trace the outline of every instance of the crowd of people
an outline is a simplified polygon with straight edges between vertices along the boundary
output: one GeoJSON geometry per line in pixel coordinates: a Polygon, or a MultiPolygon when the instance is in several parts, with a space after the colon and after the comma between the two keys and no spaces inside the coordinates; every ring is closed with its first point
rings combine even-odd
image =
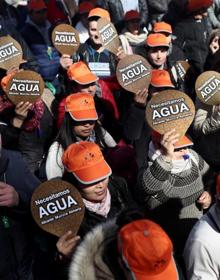
{"type": "Polygon", "coordinates": [[[1,90],[0,97],[0,280],[85,280],[106,279],[203,280],[220,280],[220,262],[218,248],[220,237],[220,105],[206,105],[196,97],[195,83],[199,75],[206,71],[220,71],[220,4],[218,0],[117,0],[30,0],[26,1],[12,0],[0,0],[0,38],[9,35],[22,45],[23,62],[6,70],[0,69],[1,90]],[[30,202],[33,192],[41,183],[58,178],[70,183],[80,191],[85,208],[85,213],[77,235],[70,231],[58,238],[39,228],[31,217],[30,202]],[[165,90],[178,90],[188,95],[195,105],[195,117],[185,136],[188,144],[176,150],[181,135],[174,129],[167,131],[162,135],[152,129],[146,121],[146,106],[153,96],[160,95],[165,90]],[[119,60],[135,54],[145,57],[151,68],[151,83],[135,93],[128,92],[117,82],[116,69],[119,60]],[[11,77],[22,70],[31,70],[40,74],[45,82],[42,97],[33,103],[22,101],[15,105],[7,98],[6,89],[11,77]],[[52,31],[60,22],[71,25],[79,32],[80,46],[73,55],[59,53],[52,43],[52,31]],[[104,48],[96,24],[101,17],[113,22],[119,36],[120,46],[115,54],[104,48]],[[188,65],[184,76],[176,70],[179,62],[188,65]]]}

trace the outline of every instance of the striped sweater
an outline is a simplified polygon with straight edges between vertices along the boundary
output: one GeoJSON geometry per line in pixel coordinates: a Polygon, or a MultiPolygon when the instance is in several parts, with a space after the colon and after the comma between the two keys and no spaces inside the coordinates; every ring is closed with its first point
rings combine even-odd
{"type": "Polygon", "coordinates": [[[138,193],[140,205],[141,203],[146,211],[149,218],[150,218],[162,226],[162,227],[168,234],[172,240],[177,254],[181,255],[188,236],[192,228],[197,221],[203,214],[202,210],[196,202],[204,190],[203,177],[207,172],[209,168],[208,164],[193,150],[189,150],[195,160],[191,160],[191,168],[182,172],[175,174],[171,174],[172,164],[173,163],[165,162],[162,156],[157,157],[154,161],[145,165],[139,175],[138,193]]]}
{"type": "Polygon", "coordinates": [[[202,210],[197,206],[196,202],[197,200],[204,190],[203,175],[205,175],[209,168],[208,164],[193,150],[189,150],[192,155],[196,159],[197,163],[191,160],[192,166],[189,170],[175,174],[171,174],[172,164],[163,160],[163,156],[159,156],[155,161],[144,166],[139,178],[139,201],[148,209],[152,210],[158,207],[163,208],[163,204],[167,205],[171,204],[175,215],[176,215],[175,210],[178,211],[178,215],[179,219],[200,218],[202,214],[202,210]],[[177,209],[173,208],[175,204],[179,208],[177,209]]]}

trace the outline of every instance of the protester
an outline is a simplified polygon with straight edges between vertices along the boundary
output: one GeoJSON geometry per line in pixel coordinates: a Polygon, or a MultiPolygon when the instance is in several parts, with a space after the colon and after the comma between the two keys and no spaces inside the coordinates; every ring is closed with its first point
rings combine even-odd
{"type": "Polygon", "coordinates": [[[103,47],[101,41],[100,36],[97,30],[97,22],[99,18],[107,18],[110,22],[110,15],[108,11],[100,8],[95,8],[90,11],[88,16],[89,26],[89,39],[82,45],[80,47],[78,51],[80,59],[87,63],[91,71],[101,78],[106,78],[115,75],[116,63],[116,59],[122,59],[125,55],[123,51],[122,47],[119,47],[116,56],[111,53],[103,47]]]}
{"type": "Polygon", "coordinates": [[[0,98],[0,130],[2,134],[2,146],[7,149],[19,150],[27,163],[29,168],[32,173],[39,173],[42,166],[44,170],[43,161],[49,147],[53,133],[54,121],[53,108],[54,98],[49,89],[44,89],[43,96],[34,103],[20,101],[16,106],[9,100],[4,91],[10,79],[14,73],[4,77],[1,81],[2,88],[0,98]]]}
{"type": "Polygon", "coordinates": [[[58,80],[56,77],[58,73],[60,65],[59,61],[60,59],[59,55],[56,49],[52,46],[51,37],[51,25],[47,19],[47,6],[43,0],[31,0],[28,4],[28,9],[29,15],[25,24],[21,31],[21,33],[37,60],[39,67],[39,72],[42,76],[45,81],[50,84],[49,87],[53,88],[54,94],[59,90],[58,80]]]}
{"type": "Polygon", "coordinates": [[[169,235],[174,243],[174,247],[180,255],[185,243],[185,242],[192,227],[195,223],[203,215],[203,209],[207,209],[211,203],[211,196],[207,186],[205,184],[205,177],[208,173],[209,167],[205,161],[194,151],[185,147],[181,148],[180,151],[175,151],[175,145],[177,144],[179,136],[174,129],[162,135],[157,135],[157,137],[152,138],[152,142],[150,143],[146,162],[139,174],[139,181],[137,195],[139,195],[139,203],[152,215],[153,219],[159,223],[166,231],[169,235]]]}
{"type": "Polygon", "coordinates": [[[114,279],[122,279],[120,280],[131,279],[156,279],[184,280],[183,276],[173,256],[173,246],[170,239],[160,226],[153,222],[142,217],[138,217],[137,213],[129,211],[121,214],[117,221],[112,221],[99,225],[86,235],[82,243],[78,246],[71,262],[69,274],[69,279],[73,280],[114,279]],[[130,215],[129,219],[126,215],[130,215]]]}
{"type": "Polygon", "coordinates": [[[194,0],[190,0],[187,4],[187,10],[188,14],[187,18],[183,20],[176,25],[174,29],[174,34],[175,38],[174,43],[178,45],[178,47],[183,50],[185,55],[189,62],[196,70],[199,74],[203,72],[205,60],[208,53],[207,42],[208,37],[210,33],[210,29],[208,24],[207,15],[207,11],[208,7],[212,5],[212,0],[202,1],[194,0]]]}
{"type": "Polygon", "coordinates": [[[122,31],[122,33],[119,37],[121,41],[122,46],[126,54],[140,54],[140,55],[145,52],[145,41],[147,37],[147,34],[146,29],[142,29],[140,23],[140,13],[134,10],[130,10],[125,14],[124,19],[125,23],[125,27],[122,31]]]}
{"type": "Polygon", "coordinates": [[[146,154],[148,154],[148,147],[150,139],[151,134],[151,130],[146,121],[145,116],[145,111],[147,102],[152,95],[163,90],[169,89],[173,89],[174,87],[169,74],[166,70],[152,70],[152,74],[151,83],[149,89],[145,89],[142,91],[138,91],[133,97],[133,101],[130,106],[127,110],[127,113],[124,120],[123,126],[123,130],[125,138],[131,141],[135,149],[137,162],[139,169],[143,166],[146,154]]]}
{"type": "Polygon", "coordinates": [[[170,45],[170,40],[165,35],[158,33],[154,33],[156,34],[149,34],[146,40],[147,53],[147,58],[153,69],[167,69],[168,67],[167,62],[168,64],[167,58],[168,60],[168,53],[170,45]]]}
{"type": "Polygon", "coordinates": [[[94,143],[82,141],[82,142],[71,144],[64,153],[62,160],[65,167],[68,171],[63,178],[77,187],[81,194],[85,205],[85,212],[83,221],[78,232],[79,236],[74,236],[70,231],[65,234],[58,240],[57,245],[58,251],[63,255],[69,257],[72,253],[80,236],[81,238],[96,225],[109,219],[117,216],[119,212],[127,207],[136,206],[130,195],[125,181],[118,177],[111,176],[111,169],[105,160],[98,145],[94,143]]]}
{"type": "Polygon", "coordinates": [[[48,153],[46,164],[46,170],[47,178],[50,179],[58,177],[62,177],[64,172],[64,167],[62,163],[62,157],[64,152],[70,144],[81,141],[89,141],[97,143],[102,149],[109,147],[115,147],[116,143],[109,133],[102,128],[98,121],[98,116],[96,111],[93,97],[88,93],[76,93],[69,95],[66,99],[65,111],[66,111],[63,123],[57,136],[54,143],[51,146],[48,153]]]}
{"type": "Polygon", "coordinates": [[[171,65],[175,64],[176,61],[181,61],[186,60],[186,58],[182,50],[175,44],[172,43],[174,42],[173,38],[172,33],[173,35],[172,27],[171,25],[165,22],[156,22],[153,26],[153,32],[162,34],[166,36],[170,42],[169,50],[169,54],[168,58],[169,60],[169,64],[171,65]]]}
{"type": "Polygon", "coordinates": [[[220,204],[219,200],[220,196],[220,176],[218,175],[216,183],[216,202],[209,210],[196,224],[193,228],[188,238],[184,251],[184,257],[186,268],[187,278],[193,280],[198,279],[215,280],[219,279],[220,275],[219,260],[219,249],[220,223],[219,216],[220,218],[220,204]]]}

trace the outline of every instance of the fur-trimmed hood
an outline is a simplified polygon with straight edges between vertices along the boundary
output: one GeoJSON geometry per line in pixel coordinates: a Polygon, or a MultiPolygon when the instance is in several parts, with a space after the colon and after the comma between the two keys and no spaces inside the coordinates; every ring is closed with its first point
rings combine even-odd
{"type": "Polygon", "coordinates": [[[103,224],[99,225],[86,235],[84,239],[81,243],[77,248],[74,254],[70,265],[69,274],[69,280],[95,280],[100,279],[111,280],[115,279],[112,273],[109,269],[105,263],[102,258],[105,247],[111,241],[116,238],[117,228],[119,227],[115,224],[115,219],[103,224]]]}

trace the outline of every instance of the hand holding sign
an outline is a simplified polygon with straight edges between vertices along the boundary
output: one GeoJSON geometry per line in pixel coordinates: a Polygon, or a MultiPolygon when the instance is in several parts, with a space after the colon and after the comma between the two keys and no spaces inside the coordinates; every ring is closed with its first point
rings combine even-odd
{"type": "Polygon", "coordinates": [[[118,49],[120,45],[120,41],[116,30],[114,26],[108,19],[104,18],[100,18],[97,23],[97,30],[99,33],[99,34],[103,47],[116,55],[118,54],[118,49]]]}
{"type": "Polygon", "coordinates": [[[43,92],[44,88],[44,82],[42,78],[38,73],[32,71],[24,70],[26,71],[21,71],[12,76],[10,80],[8,82],[6,86],[6,93],[8,98],[15,104],[17,104],[23,101],[24,102],[28,102],[33,103],[38,99],[40,98],[43,92]]]}
{"type": "Polygon", "coordinates": [[[68,183],[64,181],[58,179],[54,179],[43,183],[35,190],[32,196],[31,203],[31,209],[32,215],[35,221],[42,229],[55,235],[60,237],[70,231],[75,235],[76,235],[83,219],[84,213],[84,204],[82,200],[81,196],[79,192],[75,187],[68,183]]]}
{"type": "Polygon", "coordinates": [[[173,129],[179,134],[179,137],[182,137],[188,129],[194,118],[195,112],[195,108],[193,103],[191,99],[185,94],[179,91],[173,90],[166,90],[168,91],[163,91],[156,95],[152,97],[152,99],[148,102],[146,110],[146,117],[147,121],[151,128],[155,130],[159,133],[163,135],[167,132],[173,129]]]}
{"type": "Polygon", "coordinates": [[[53,31],[52,34],[52,41],[55,48],[62,54],[73,55],[78,49],[80,45],[80,41],[78,31],[70,25],[66,24],[61,24],[57,26],[56,26],[53,31]]]}
{"type": "Polygon", "coordinates": [[[136,93],[140,90],[143,90],[144,88],[148,88],[149,85],[151,80],[151,67],[147,61],[141,56],[137,55],[127,55],[126,57],[119,61],[118,66],[117,64],[116,74],[119,84],[126,90],[131,92],[136,93]]]}
{"type": "Polygon", "coordinates": [[[199,76],[196,81],[195,88],[197,95],[198,98],[204,103],[210,105],[216,105],[220,104],[220,75],[218,72],[212,71],[206,71],[199,76]]]}
{"type": "Polygon", "coordinates": [[[23,60],[22,59],[23,54],[22,49],[19,43],[10,36],[2,36],[4,37],[0,37],[0,68],[7,70],[13,67],[19,67],[23,60]]]}

